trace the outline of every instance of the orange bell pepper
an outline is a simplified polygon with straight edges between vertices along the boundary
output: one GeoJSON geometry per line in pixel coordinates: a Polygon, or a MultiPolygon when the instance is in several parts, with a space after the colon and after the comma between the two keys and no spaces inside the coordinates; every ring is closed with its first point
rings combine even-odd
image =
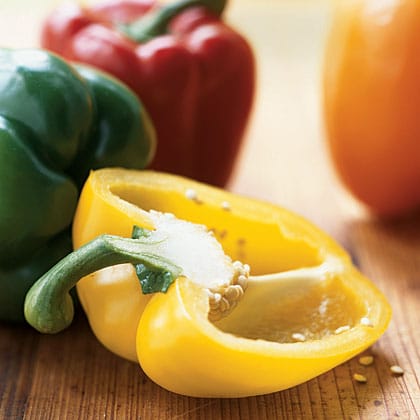
{"type": "Polygon", "coordinates": [[[344,184],[353,195],[379,216],[398,216],[419,208],[420,204],[420,59],[420,1],[402,0],[378,2],[355,0],[339,2],[327,48],[324,79],[325,116],[327,131],[327,143],[336,169],[344,184]]]}

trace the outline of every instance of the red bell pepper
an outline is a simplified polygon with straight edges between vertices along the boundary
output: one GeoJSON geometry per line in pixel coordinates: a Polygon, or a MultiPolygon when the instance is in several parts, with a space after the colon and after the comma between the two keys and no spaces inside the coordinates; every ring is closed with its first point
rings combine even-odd
{"type": "Polygon", "coordinates": [[[186,176],[218,186],[225,186],[234,168],[253,101],[255,78],[254,60],[252,49],[243,37],[223,23],[220,17],[227,0],[182,0],[176,3],[159,6],[152,0],[106,0],[87,9],[75,4],[58,7],[45,21],[42,34],[42,46],[58,53],[70,60],[87,63],[114,75],[133,89],[141,98],[151,116],[156,128],[158,140],[158,148],[153,168],[186,176]]]}

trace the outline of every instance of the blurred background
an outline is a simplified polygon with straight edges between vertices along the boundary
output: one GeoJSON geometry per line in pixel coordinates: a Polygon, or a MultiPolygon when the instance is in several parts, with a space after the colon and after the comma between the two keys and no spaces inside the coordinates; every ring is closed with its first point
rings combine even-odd
{"type": "MultiPolygon", "coordinates": [[[[257,97],[236,173],[229,187],[234,191],[274,202],[298,212],[331,232],[336,228],[334,223],[337,206],[345,205],[346,211],[351,211],[353,200],[347,201],[345,192],[336,185],[336,178],[332,173],[323,140],[323,127],[321,111],[321,74],[325,41],[332,14],[332,1],[325,0],[230,0],[225,16],[228,22],[247,37],[254,49],[257,59],[258,78],[257,97]],[[307,187],[315,182],[318,177],[320,183],[315,190],[307,187]],[[335,200],[332,194],[344,194],[345,199],[335,200]],[[324,203],[330,201],[332,205],[315,206],[321,199],[324,203]]],[[[0,45],[4,47],[30,47],[39,45],[39,25],[48,13],[61,0],[1,0],[0,45]]]]}

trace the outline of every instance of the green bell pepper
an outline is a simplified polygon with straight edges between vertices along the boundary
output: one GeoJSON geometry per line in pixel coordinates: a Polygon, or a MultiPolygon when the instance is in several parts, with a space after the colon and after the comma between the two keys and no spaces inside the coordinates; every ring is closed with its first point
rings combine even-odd
{"type": "Polygon", "coordinates": [[[0,49],[0,320],[23,321],[23,304],[26,293],[35,280],[71,250],[70,227],[81,187],[90,170],[106,166],[121,166],[133,168],[143,168],[151,161],[155,148],[155,133],[147,113],[135,95],[121,83],[101,72],[82,66],[73,67],[58,56],[42,50],[31,49],[21,50],[0,49]]]}

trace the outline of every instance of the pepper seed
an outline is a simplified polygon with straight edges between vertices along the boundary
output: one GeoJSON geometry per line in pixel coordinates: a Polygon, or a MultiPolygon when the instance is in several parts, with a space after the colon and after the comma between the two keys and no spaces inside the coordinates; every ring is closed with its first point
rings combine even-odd
{"type": "Polygon", "coordinates": [[[197,192],[194,189],[190,188],[189,188],[185,190],[185,197],[190,200],[195,202],[196,204],[200,204],[204,203],[198,198],[197,192]]]}
{"type": "Polygon", "coordinates": [[[242,275],[240,275],[237,280],[237,283],[244,291],[247,287],[248,280],[246,276],[242,275]]]}
{"type": "Polygon", "coordinates": [[[300,333],[293,333],[292,336],[293,339],[298,342],[302,342],[306,341],[306,336],[304,334],[300,333]]]}
{"type": "Polygon", "coordinates": [[[230,211],[231,209],[230,203],[226,201],[223,201],[221,204],[221,208],[226,211],[230,211]]]}
{"type": "Polygon", "coordinates": [[[191,200],[196,200],[197,198],[197,194],[195,190],[190,188],[185,191],[185,197],[191,200]]]}
{"type": "Polygon", "coordinates": [[[390,371],[395,375],[400,376],[404,374],[404,370],[399,366],[398,365],[394,365],[390,367],[390,371]]]}
{"type": "Polygon", "coordinates": [[[370,319],[366,317],[362,317],[360,320],[360,324],[364,326],[371,327],[373,327],[373,325],[370,319]]]}
{"type": "Polygon", "coordinates": [[[354,380],[360,383],[366,383],[367,381],[366,375],[365,377],[364,375],[357,373],[356,372],[353,376],[354,380]]]}
{"type": "Polygon", "coordinates": [[[374,359],[373,356],[363,356],[358,359],[359,363],[364,366],[368,366],[372,364],[374,359]]]}
{"type": "Polygon", "coordinates": [[[230,285],[226,290],[226,291],[224,295],[229,301],[235,301],[239,299],[243,294],[244,293],[242,287],[239,285],[230,285]]]}
{"type": "Polygon", "coordinates": [[[337,333],[337,335],[347,331],[350,330],[350,326],[346,325],[347,326],[342,326],[337,328],[334,332],[336,335],[337,333]]]}

